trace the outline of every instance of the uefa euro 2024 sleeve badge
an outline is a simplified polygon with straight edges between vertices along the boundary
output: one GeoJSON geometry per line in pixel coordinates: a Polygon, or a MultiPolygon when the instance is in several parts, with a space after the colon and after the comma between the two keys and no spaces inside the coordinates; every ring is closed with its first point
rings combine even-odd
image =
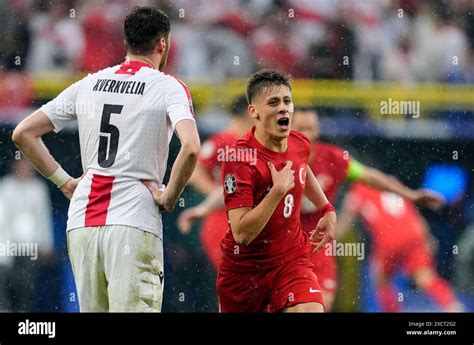
{"type": "Polygon", "coordinates": [[[224,184],[224,189],[227,194],[233,194],[236,190],[236,179],[234,175],[229,173],[230,174],[226,174],[224,184]]]}

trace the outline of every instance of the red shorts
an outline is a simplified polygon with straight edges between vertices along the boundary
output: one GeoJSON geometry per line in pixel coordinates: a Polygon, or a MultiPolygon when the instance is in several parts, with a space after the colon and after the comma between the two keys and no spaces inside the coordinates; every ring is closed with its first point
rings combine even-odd
{"type": "Polygon", "coordinates": [[[315,254],[311,254],[311,259],[314,266],[313,270],[317,277],[321,287],[325,292],[335,295],[337,291],[337,260],[335,256],[331,255],[326,255],[326,247],[325,247],[315,254]]]}
{"type": "Polygon", "coordinates": [[[323,303],[322,293],[316,276],[313,271],[311,262],[308,257],[302,256],[286,264],[271,269],[258,271],[241,273],[225,271],[220,270],[218,275],[217,286],[220,308],[220,312],[277,312],[289,307],[302,303],[313,302],[323,303]]]}
{"type": "Polygon", "coordinates": [[[215,269],[217,272],[221,259],[221,252],[220,243],[222,239],[225,235],[228,229],[228,218],[225,210],[220,210],[211,213],[205,218],[202,225],[201,234],[201,242],[204,248],[204,250],[215,269]]]}
{"type": "Polygon", "coordinates": [[[389,248],[375,247],[373,256],[372,257],[372,264],[377,266],[386,276],[390,276],[398,268],[403,268],[408,275],[412,275],[421,268],[429,267],[433,267],[433,258],[426,242],[422,241],[423,242],[416,242],[409,244],[411,245],[397,248],[389,248]]]}

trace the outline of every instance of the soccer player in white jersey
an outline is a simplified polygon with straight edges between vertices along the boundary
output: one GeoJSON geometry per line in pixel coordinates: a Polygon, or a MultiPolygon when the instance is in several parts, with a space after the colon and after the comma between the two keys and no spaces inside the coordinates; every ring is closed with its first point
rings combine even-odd
{"type": "Polygon", "coordinates": [[[127,57],[125,63],[91,74],[67,88],[62,93],[21,122],[14,131],[12,139],[37,170],[56,184],[70,201],[67,229],[68,249],[76,283],[81,311],[95,312],[106,311],[160,311],[163,291],[163,255],[161,210],[172,211],[194,168],[200,151],[200,143],[195,123],[190,95],[186,86],[179,80],[162,72],[165,67],[170,46],[170,22],[165,13],[153,7],[136,7],[125,19],[124,28],[127,57]],[[78,122],[82,164],[85,174],[79,178],[70,177],[50,154],[40,138],[53,130],[57,132],[73,120],[78,122]],[[173,129],[181,140],[181,149],[173,165],[167,187],[159,188],[164,177],[173,129]]]}

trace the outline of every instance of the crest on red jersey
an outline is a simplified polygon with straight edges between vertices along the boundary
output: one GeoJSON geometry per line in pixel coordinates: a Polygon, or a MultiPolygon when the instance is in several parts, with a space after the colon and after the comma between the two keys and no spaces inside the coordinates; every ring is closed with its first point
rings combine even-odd
{"type": "Polygon", "coordinates": [[[224,191],[228,194],[233,194],[236,190],[236,179],[234,175],[229,173],[229,174],[226,175],[224,181],[224,191]]]}
{"type": "Polygon", "coordinates": [[[306,166],[302,167],[301,167],[299,171],[299,178],[301,186],[304,186],[306,178],[306,166]]]}

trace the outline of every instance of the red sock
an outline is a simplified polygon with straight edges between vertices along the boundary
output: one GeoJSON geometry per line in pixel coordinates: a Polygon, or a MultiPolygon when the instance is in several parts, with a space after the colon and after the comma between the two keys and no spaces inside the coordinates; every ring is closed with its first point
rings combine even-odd
{"type": "Polygon", "coordinates": [[[377,293],[378,299],[379,304],[383,311],[388,312],[397,312],[400,310],[399,305],[399,303],[397,303],[396,293],[392,285],[393,284],[386,284],[378,289],[377,293]]]}
{"type": "Polygon", "coordinates": [[[456,302],[456,298],[452,289],[448,283],[442,278],[438,276],[431,281],[428,285],[425,290],[426,294],[432,298],[434,302],[443,308],[447,308],[456,302]]]}

